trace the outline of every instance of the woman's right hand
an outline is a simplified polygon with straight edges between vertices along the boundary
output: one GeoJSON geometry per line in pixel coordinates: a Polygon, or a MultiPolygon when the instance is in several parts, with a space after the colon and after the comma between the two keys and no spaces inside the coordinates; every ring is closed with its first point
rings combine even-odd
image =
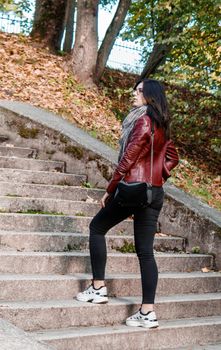
{"type": "Polygon", "coordinates": [[[101,206],[104,208],[106,204],[106,202],[108,198],[110,195],[109,193],[105,192],[104,196],[101,198],[101,206]]]}

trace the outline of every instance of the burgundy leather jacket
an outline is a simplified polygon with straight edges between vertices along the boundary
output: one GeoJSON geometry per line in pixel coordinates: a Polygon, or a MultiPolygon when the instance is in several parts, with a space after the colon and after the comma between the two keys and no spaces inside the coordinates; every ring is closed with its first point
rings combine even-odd
{"type": "MultiPolygon", "coordinates": [[[[145,114],[136,121],[122,158],[117,166],[106,190],[109,193],[115,192],[118,182],[122,179],[127,182],[150,182],[151,147],[151,118],[145,114]]],[[[163,182],[165,182],[170,175],[170,170],[174,168],[179,162],[179,157],[172,141],[165,139],[163,128],[157,128],[155,123],[154,126],[154,146],[153,167],[152,186],[162,186],[163,182]]]]}

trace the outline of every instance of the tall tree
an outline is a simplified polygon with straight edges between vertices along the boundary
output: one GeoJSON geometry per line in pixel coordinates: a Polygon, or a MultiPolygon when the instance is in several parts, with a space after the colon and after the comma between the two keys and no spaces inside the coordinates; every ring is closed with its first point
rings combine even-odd
{"type": "Polygon", "coordinates": [[[65,36],[63,48],[63,51],[68,52],[70,52],[72,47],[73,42],[74,30],[74,23],[76,4],[76,0],[67,0],[67,1],[64,24],[65,36]]]}
{"type": "Polygon", "coordinates": [[[107,30],[105,36],[99,49],[97,58],[96,67],[96,75],[95,80],[99,81],[102,75],[107,62],[108,58],[113,47],[115,41],[123,25],[130,6],[131,4],[131,0],[126,0],[124,1],[119,1],[119,2],[115,15],[112,20],[112,21],[107,30]]]}
{"type": "Polygon", "coordinates": [[[61,41],[63,36],[64,26],[65,13],[67,2],[67,0],[36,0],[34,17],[33,28],[31,33],[32,37],[40,39],[44,44],[48,46],[50,50],[55,51],[60,50],[61,46],[61,41]]]}
{"type": "MultiPolygon", "coordinates": [[[[119,0],[118,7],[113,17],[113,19],[107,31],[100,48],[98,52],[98,36],[97,29],[99,0],[82,0],[77,2],[77,19],[75,43],[74,46],[69,64],[70,64],[74,73],[78,78],[81,81],[89,85],[92,85],[100,80],[104,70],[107,60],[117,36],[118,35],[123,24],[131,2],[131,0],[119,0]]],[[[102,1],[106,5],[112,1],[102,1]]]]}
{"type": "MultiPolygon", "coordinates": [[[[35,0],[35,9],[33,25],[31,36],[35,38],[40,39],[43,45],[49,47],[50,50],[55,52],[61,49],[61,43],[64,36],[64,41],[63,50],[67,52],[71,51],[73,40],[73,31],[75,11],[77,8],[77,20],[74,45],[68,64],[70,65],[75,75],[83,82],[90,85],[98,82],[102,75],[111,50],[118,35],[122,27],[130,5],[133,0],[119,0],[118,6],[113,18],[100,47],[98,51],[98,9],[99,5],[108,6],[115,4],[118,0],[35,0]]],[[[29,0],[25,0],[27,3],[29,0]]]]}
{"type": "Polygon", "coordinates": [[[203,0],[199,1],[185,0],[156,0],[146,1],[142,0],[138,2],[133,2],[130,8],[127,25],[127,29],[123,35],[126,39],[140,42],[143,48],[143,62],[145,62],[144,70],[141,75],[143,77],[153,74],[163,65],[169,74],[179,75],[184,80],[190,80],[190,76],[206,87],[212,75],[216,81],[218,70],[218,62],[220,55],[218,46],[218,42],[221,36],[219,29],[219,0],[203,0]]]}
{"type": "Polygon", "coordinates": [[[75,40],[74,46],[71,57],[70,62],[73,71],[81,81],[85,82],[89,84],[93,83],[93,79],[95,72],[96,61],[97,57],[98,43],[98,10],[99,0],[82,0],[77,2],[77,18],[75,40]]]}

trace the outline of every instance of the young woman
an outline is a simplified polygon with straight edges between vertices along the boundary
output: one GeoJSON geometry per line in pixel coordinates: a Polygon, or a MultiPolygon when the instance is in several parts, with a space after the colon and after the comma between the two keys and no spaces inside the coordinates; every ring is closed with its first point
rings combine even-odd
{"type": "Polygon", "coordinates": [[[93,277],[92,284],[84,291],[77,295],[77,300],[98,303],[104,303],[108,302],[107,290],[105,282],[106,248],[105,235],[110,228],[132,215],[134,220],[134,232],[135,246],[140,265],[142,288],[142,304],[138,312],[125,320],[128,326],[140,326],[150,328],[158,327],[158,323],[154,309],[154,301],[158,278],[158,271],[153,252],[153,243],[156,230],[158,217],[163,204],[164,194],[162,185],[170,175],[170,171],[178,164],[178,155],[173,143],[170,139],[168,110],[166,98],[163,87],[157,80],[145,79],[136,84],[133,95],[133,108],[123,122],[120,144],[119,163],[101,201],[102,208],[90,223],[90,253],[93,277]],[[150,182],[151,148],[151,128],[153,124],[154,130],[152,180],[152,203],[145,207],[122,207],[114,197],[119,181],[123,179],[128,183],[133,182],[150,182]]]}

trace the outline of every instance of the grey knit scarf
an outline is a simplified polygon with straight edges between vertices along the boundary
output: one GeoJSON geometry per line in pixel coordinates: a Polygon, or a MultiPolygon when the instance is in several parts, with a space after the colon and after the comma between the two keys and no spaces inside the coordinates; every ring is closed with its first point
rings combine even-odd
{"type": "Polygon", "coordinates": [[[147,105],[144,105],[140,107],[136,107],[132,109],[124,120],[122,124],[122,134],[120,140],[119,139],[120,149],[118,159],[118,161],[120,161],[124,153],[126,145],[127,145],[128,139],[133,129],[135,122],[143,115],[144,115],[147,110],[147,105]]]}

